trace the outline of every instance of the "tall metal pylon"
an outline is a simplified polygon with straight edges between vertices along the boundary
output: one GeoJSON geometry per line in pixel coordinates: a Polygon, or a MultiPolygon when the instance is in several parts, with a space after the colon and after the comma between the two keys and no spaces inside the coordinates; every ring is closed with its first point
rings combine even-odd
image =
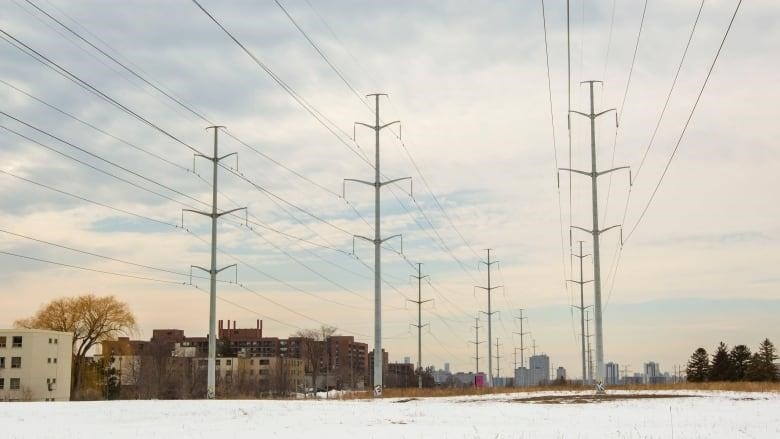
{"type": "Polygon", "coordinates": [[[479,344],[484,343],[484,341],[479,341],[479,330],[482,326],[479,325],[479,317],[478,314],[475,318],[475,326],[472,327],[475,329],[475,341],[471,341],[468,343],[473,343],[475,346],[475,354],[474,358],[476,362],[475,369],[475,374],[479,374],[479,358],[480,360],[479,351],[479,344]]]}
{"type": "Polygon", "coordinates": [[[579,259],[579,270],[580,276],[579,281],[569,279],[569,282],[571,282],[579,284],[580,290],[580,306],[573,306],[573,308],[580,310],[581,318],[581,341],[582,363],[582,370],[583,384],[585,384],[587,379],[586,369],[585,324],[585,310],[591,307],[590,305],[586,307],[584,304],[584,284],[592,282],[592,280],[583,281],[583,259],[589,255],[583,254],[583,250],[582,247],[583,241],[579,241],[579,254],[572,254],[579,259]]]}
{"type": "Polygon", "coordinates": [[[421,267],[422,263],[418,263],[418,271],[417,275],[412,277],[418,280],[418,299],[416,300],[407,299],[411,302],[417,304],[418,310],[418,324],[411,324],[418,328],[418,365],[417,369],[418,377],[418,388],[422,388],[422,365],[421,354],[422,350],[421,345],[421,331],[422,327],[428,324],[423,325],[421,322],[421,307],[423,303],[429,302],[433,299],[421,300],[421,280],[429,275],[421,276],[421,267]]]}
{"type": "MultiPolygon", "coordinates": [[[[590,113],[568,110],[571,112],[585,117],[590,120],[591,155],[591,171],[585,171],[568,168],[559,168],[559,170],[581,174],[591,178],[592,200],[592,229],[575,226],[571,227],[591,234],[593,239],[594,287],[595,336],[596,340],[596,383],[599,391],[603,391],[604,364],[603,339],[601,284],[600,259],[600,235],[608,230],[621,226],[615,225],[599,230],[597,178],[601,176],[618,170],[629,169],[629,180],[631,185],[630,169],[627,165],[598,172],[597,167],[595,121],[598,117],[616,109],[612,108],[595,114],[594,93],[594,83],[602,83],[602,81],[589,80],[580,82],[589,84],[590,98],[590,113]]],[[[616,127],[618,123],[616,114],[616,127]]]]}
{"type": "Polygon", "coordinates": [[[586,310],[585,326],[587,346],[587,371],[588,375],[587,379],[589,383],[593,381],[593,368],[592,353],[591,344],[590,340],[592,336],[590,333],[590,323],[593,319],[589,318],[589,314],[586,310]]]}
{"type": "Polygon", "coordinates": [[[496,357],[495,355],[496,361],[496,377],[500,379],[500,359],[504,357],[500,355],[500,346],[502,346],[503,345],[499,343],[499,337],[497,337],[496,340],[496,357]]]}
{"type": "Polygon", "coordinates": [[[524,345],[524,335],[529,334],[528,332],[524,332],[523,327],[523,321],[527,319],[527,317],[524,317],[523,314],[524,309],[519,309],[520,315],[514,318],[520,320],[520,332],[512,332],[520,336],[520,343],[521,347],[519,349],[521,353],[521,359],[520,366],[524,368],[524,352],[527,348],[524,345]]]}
{"type": "Polygon", "coordinates": [[[211,218],[211,261],[209,269],[194,265],[190,268],[195,268],[209,273],[210,277],[209,324],[208,343],[207,378],[207,399],[214,399],[216,395],[216,308],[216,278],[218,273],[231,267],[237,267],[233,264],[217,269],[217,258],[216,254],[217,244],[217,219],[222,216],[240,210],[246,210],[246,207],[237,208],[222,212],[218,212],[217,202],[218,184],[218,168],[220,161],[237,153],[233,152],[219,157],[218,152],[218,131],[224,126],[210,126],[205,129],[214,129],[213,145],[214,155],[210,157],[199,153],[194,155],[212,162],[213,166],[212,195],[212,210],[207,212],[189,209],[183,209],[183,211],[200,214],[211,218]]]}
{"type": "MultiPolygon", "coordinates": [[[[382,361],[381,312],[381,244],[392,238],[402,237],[398,234],[381,239],[381,202],[380,191],[383,186],[405,180],[411,180],[411,177],[398,178],[382,182],[380,178],[380,131],[400,121],[394,121],[384,124],[380,124],[379,96],[388,96],[382,93],[373,93],[365,96],[375,98],[375,120],[374,125],[358,122],[354,124],[369,128],[375,131],[375,162],[374,166],[375,176],[374,182],[356,179],[344,179],[342,197],[346,199],[345,188],[348,181],[364,184],[375,188],[375,228],[374,239],[360,235],[354,235],[353,242],[354,248],[354,237],[373,243],[375,252],[374,275],[374,348],[373,369],[374,397],[381,397],[383,388],[382,361]]],[[[401,250],[404,245],[401,241],[401,250]]]]}
{"type": "Polygon", "coordinates": [[[502,287],[500,286],[491,286],[491,266],[499,261],[491,261],[491,249],[486,249],[487,253],[487,262],[483,261],[479,263],[487,265],[487,287],[477,286],[476,287],[484,290],[487,292],[488,304],[488,312],[480,311],[488,316],[488,336],[487,340],[488,348],[488,361],[489,359],[487,379],[488,377],[488,387],[493,387],[492,352],[492,315],[496,312],[492,312],[491,297],[492,290],[502,287]]]}

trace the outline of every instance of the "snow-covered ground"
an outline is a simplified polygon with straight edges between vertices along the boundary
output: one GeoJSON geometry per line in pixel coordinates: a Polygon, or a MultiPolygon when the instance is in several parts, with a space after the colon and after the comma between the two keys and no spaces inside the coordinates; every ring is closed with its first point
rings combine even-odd
{"type": "MultiPolygon", "coordinates": [[[[638,392],[642,395],[669,395],[669,398],[618,399],[596,402],[588,402],[589,392],[544,392],[444,398],[363,400],[305,400],[133,401],[52,403],[0,403],[0,438],[208,438],[212,439],[259,438],[556,438],[780,438],[780,395],[763,393],[671,391],[667,392],[638,392]],[[674,397],[687,394],[694,397],[674,397]],[[540,401],[550,397],[555,401],[540,401]]],[[[612,391],[610,395],[625,396],[626,392],[612,391]]]]}

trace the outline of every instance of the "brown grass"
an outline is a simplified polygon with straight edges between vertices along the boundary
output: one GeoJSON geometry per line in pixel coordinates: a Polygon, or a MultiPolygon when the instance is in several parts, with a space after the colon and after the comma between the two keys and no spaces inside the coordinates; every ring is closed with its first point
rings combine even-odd
{"type": "MultiPolygon", "coordinates": [[[[591,386],[586,387],[570,385],[572,386],[553,386],[518,388],[463,388],[391,388],[385,390],[384,397],[391,398],[422,398],[501,394],[519,394],[543,391],[588,391],[592,390],[591,386]]],[[[607,390],[651,391],[666,390],[734,391],[747,392],[780,392],[780,382],[706,382],[704,383],[687,383],[647,385],[610,386],[607,390]]],[[[344,396],[342,399],[368,399],[372,397],[370,392],[366,391],[344,396]]]]}

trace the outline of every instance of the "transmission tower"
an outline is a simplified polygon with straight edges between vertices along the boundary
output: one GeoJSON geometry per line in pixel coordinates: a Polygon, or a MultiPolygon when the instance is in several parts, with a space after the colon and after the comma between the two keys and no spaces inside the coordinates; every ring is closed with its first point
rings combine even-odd
{"type": "Polygon", "coordinates": [[[495,312],[492,311],[491,302],[491,296],[492,290],[502,287],[500,286],[491,286],[491,269],[492,265],[498,263],[498,261],[491,261],[491,249],[486,249],[487,253],[487,261],[481,261],[481,264],[485,264],[487,267],[487,287],[477,286],[476,287],[484,290],[487,292],[488,304],[488,312],[482,312],[488,316],[488,337],[487,342],[489,351],[488,356],[489,363],[488,368],[488,387],[493,387],[492,364],[492,316],[495,312]]]}
{"type": "Polygon", "coordinates": [[[496,377],[500,379],[500,359],[504,357],[500,355],[500,348],[503,344],[499,344],[499,339],[497,336],[496,341],[496,357],[495,355],[496,363],[496,377]]]}
{"type": "Polygon", "coordinates": [[[585,329],[585,310],[592,306],[584,306],[584,284],[591,282],[593,280],[583,281],[583,259],[589,255],[583,254],[582,245],[584,241],[579,241],[579,254],[572,254],[579,259],[580,277],[579,281],[575,280],[568,280],[571,282],[579,284],[580,290],[580,306],[572,306],[576,309],[580,310],[581,318],[581,341],[582,363],[582,369],[583,385],[586,381],[586,346],[585,338],[586,340],[585,329]]]}
{"type": "Polygon", "coordinates": [[[383,388],[382,362],[381,313],[381,244],[392,238],[401,237],[401,235],[394,235],[381,239],[381,202],[380,193],[383,186],[405,180],[411,180],[411,177],[398,178],[382,182],[380,178],[380,131],[400,121],[395,121],[380,125],[379,97],[388,95],[379,93],[366,95],[375,97],[375,120],[374,125],[358,122],[356,124],[372,129],[375,133],[375,162],[374,166],[375,176],[374,182],[356,179],[344,179],[342,197],[345,198],[346,182],[350,181],[375,187],[375,222],[374,239],[357,234],[353,237],[373,243],[375,256],[374,271],[374,357],[373,371],[374,397],[381,397],[383,388]]]}
{"type": "Polygon", "coordinates": [[[605,371],[604,365],[602,318],[601,282],[600,261],[600,235],[606,231],[621,226],[615,225],[599,230],[597,181],[600,176],[623,169],[629,169],[629,180],[631,180],[630,170],[628,166],[617,167],[603,171],[597,171],[597,164],[595,124],[596,118],[616,109],[614,108],[595,113],[594,102],[594,83],[601,83],[602,81],[589,80],[580,82],[589,84],[590,98],[590,113],[568,110],[571,112],[585,117],[590,120],[591,155],[591,171],[585,171],[568,168],[559,168],[560,170],[584,175],[591,178],[592,199],[592,230],[576,226],[572,227],[591,234],[593,241],[594,287],[595,334],[596,342],[596,379],[597,385],[602,386],[605,371]]]}
{"type": "Polygon", "coordinates": [[[433,299],[421,300],[421,280],[427,276],[421,276],[421,263],[418,263],[418,271],[417,275],[412,277],[418,280],[418,299],[416,300],[407,299],[411,302],[417,304],[418,310],[418,322],[415,326],[418,330],[418,388],[422,388],[422,368],[421,351],[422,353],[421,344],[421,331],[422,327],[428,324],[423,325],[421,322],[421,308],[422,304],[430,301],[433,299]]]}
{"type": "MultiPolygon", "coordinates": [[[[527,348],[524,347],[524,336],[529,333],[523,330],[524,325],[523,324],[524,320],[527,320],[527,317],[524,317],[523,314],[524,309],[519,309],[520,316],[514,317],[520,321],[520,332],[512,332],[520,336],[520,347],[519,349],[521,353],[521,359],[520,366],[524,368],[524,352],[527,348]]],[[[515,368],[516,370],[516,365],[515,368]]]]}
{"type": "Polygon", "coordinates": [[[475,329],[475,341],[471,341],[468,343],[473,343],[475,346],[475,354],[474,358],[476,362],[475,374],[479,374],[479,358],[480,360],[479,351],[479,344],[484,343],[484,341],[479,341],[479,330],[482,326],[479,325],[479,318],[477,315],[475,318],[475,326],[472,327],[475,329]]]}
{"type": "Polygon", "coordinates": [[[536,343],[535,339],[532,339],[532,350],[533,356],[536,356],[536,348],[538,347],[536,343]]]}
{"type": "Polygon", "coordinates": [[[210,277],[209,324],[208,343],[207,378],[207,399],[214,399],[216,395],[215,389],[216,383],[216,284],[217,274],[226,269],[237,266],[233,264],[217,269],[217,258],[216,254],[217,244],[217,219],[222,216],[240,210],[246,210],[245,207],[233,209],[218,213],[217,201],[218,185],[218,168],[220,161],[237,153],[233,152],[220,157],[218,153],[218,133],[221,126],[211,126],[206,129],[214,129],[213,145],[214,153],[212,157],[201,154],[195,154],[195,156],[211,161],[213,166],[212,195],[212,208],[210,212],[187,209],[183,209],[183,211],[200,214],[211,218],[211,261],[209,269],[194,265],[190,268],[195,268],[209,273],[210,277]]]}
{"type": "Polygon", "coordinates": [[[586,310],[585,324],[587,347],[587,361],[588,365],[587,370],[588,374],[587,379],[589,383],[593,380],[593,366],[591,344],[590,340],[592,336],[590,333],[590,323],[593,319],[589,319],[589,314],[586,310]]]}

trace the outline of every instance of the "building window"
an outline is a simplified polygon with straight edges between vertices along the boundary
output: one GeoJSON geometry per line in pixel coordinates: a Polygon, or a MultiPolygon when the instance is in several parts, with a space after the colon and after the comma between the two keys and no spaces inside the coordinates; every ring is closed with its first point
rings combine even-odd
{"type": "Polygon", "coordinates": [[[0,369],[6,368],[5,367],[5,357],[0,357],[0,369]]]}
{"type": "Polygon", "coordinates": [[[226,366],[231,366],[232,364],[232,360],[228,359],[226,361],[226,366]]]}
{"type": "Polygon", "coordinates": [[[255,374],[255,370],[253,369],[249,369],[249,373],[250,375],[254,375],[255,374]]]}
{"type": "Polygon", "coordinates": [[[250,359],[250,365],[254,365],[254,359],[250,359]]]}
{"type": "Polygon", "coordinates": [[[48,341],[49,344],[52,344],[53,343],[52,338],[49,338],[48,341]]]}
{"type": "Polygon", "coordinates": [[[5,380],[4,378],[0,378],[0,390],[3,390],[5,385],[5,380]]]}
{"type": "Polygon", "coordinates": [[[5,336],[0,336],[0,348],[4,348],[6,347],[7,337],[5,336]]]}
{"type": "Polygon", "coordinates": [[[54,344],[58,344],[58,339],[56,338],[54,338],[54,344]]]}
{"type": "Polygon", "coordinates": [[[50,358],[46,359],[49,361],[47,361],[50,365],[52,363],[52,359],[50,358]]]}
{"type": "Polygon", "coordinates": [[[216,366],[220,366],[220,364],[221,360],[217,359],[216,361],[215,359],[215,364],[216,366]]]}
{"type": "Polygon", "coordinates": [[[21,362],[22,358],[20,357],[11,357],[11,368],[21,368],[21,362]]]}
{"type": "Polygon", "coordinates": [[[12,347],[22,347],[22,336],[13,336],[12,339],[12,347]]]}
{"type": "Polygon", "coordinates": [[[10,378],[10,381],[9,386],[10,390],[20,390],[21,387],[20,382],[20,378],[10,378]]]}
{"type": "Polygon", "coordinates": [[[57,357],[53,358],[53,363],[56,364],[57,362],[57,358],[55,358],[57,357]]]}

